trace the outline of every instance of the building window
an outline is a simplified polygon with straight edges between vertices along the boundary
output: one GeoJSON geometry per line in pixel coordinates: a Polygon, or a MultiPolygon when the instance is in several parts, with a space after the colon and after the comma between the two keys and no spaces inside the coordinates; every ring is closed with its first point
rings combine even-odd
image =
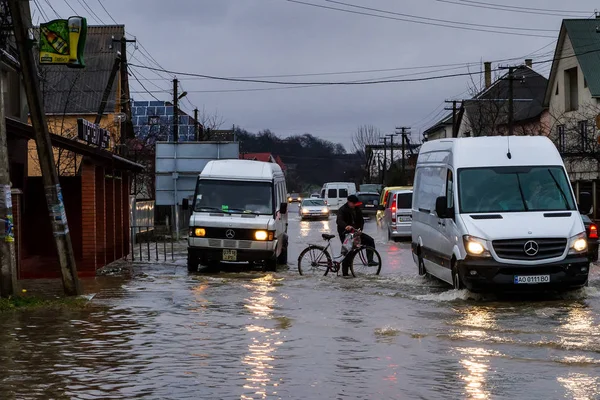
{"type": "Polygon", "coordinates": [[[582,151],[586,151],[588,148],[588,122],[585,120],[578,122],[579,132],[581,137],[581,141],[582,151]]]}
{"type": "Polygon", "coordinates": [[[572,68],[564,71],[565,89],[565,111],[574,111],[578,110],[578,102],[579,98],[578,87],[578,71],[577,67],[572,68]]]}
{"type": "Polygon", "coordinates": [[[565,152],[566,148],[565,125],[559,125],[557,128],[558,138],[558,142],[559,152],[565,152]]]}

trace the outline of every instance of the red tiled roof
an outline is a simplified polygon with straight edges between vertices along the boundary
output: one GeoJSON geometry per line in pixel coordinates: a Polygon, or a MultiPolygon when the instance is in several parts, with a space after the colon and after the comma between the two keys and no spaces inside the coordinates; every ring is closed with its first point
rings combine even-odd
{"type": "Polygon", "coordinates": [[[240,159],[253,160],[265,162],[271,162],[272,156],[275,161],[281,168],[284,172],[287,168],[279,156],[273,157],[271,153],[265,152],[263,153],[246,153],[240,154],[240,159]]]}

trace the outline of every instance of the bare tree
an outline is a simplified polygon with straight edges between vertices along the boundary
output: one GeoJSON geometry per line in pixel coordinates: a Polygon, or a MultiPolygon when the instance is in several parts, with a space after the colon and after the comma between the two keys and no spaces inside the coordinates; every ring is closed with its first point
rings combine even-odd
{"type": "Polygon", "coordinates": [[[374,154],[367,149],[370,146],[378,145],[382,136],[381,131],[373,125],[362,125],[357,128],[352,138],[352,143],[356,154],[358,154],[361,160],[368,182],[370,182],[372,173],[372,166],[374,162],[374,154]]]}
{"type": "Polygon", "coordinates": [[[223,116],[219,114],[218,110],[216,110],[212,113],[207,112],[204,106],[203,106],[202,110],[199,111],[198,120],[204,131],[204,135],[199,139],[204,140],[211,140],[212,136],[211,131],[219,130],[226,122],[223,116]]]}

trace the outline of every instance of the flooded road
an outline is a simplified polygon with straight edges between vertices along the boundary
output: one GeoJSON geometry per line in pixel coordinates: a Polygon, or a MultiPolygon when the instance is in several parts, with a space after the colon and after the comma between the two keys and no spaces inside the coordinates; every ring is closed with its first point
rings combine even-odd
{"type": "MultiPolygon", "coordinates": [[[[0,399],[449,399],[600,399],[600,268],[593,267],[590,288],[556,298],[512,301],[478,297],[465,291],[455,291],[439,281],[419,277],[411,257],[409,243],[388,243],[372,221],[364,229],[374,237],[384,260],[381,276],[367,279],[346,279],[339,277],[303,277],[298,274],[295,260],[307,243],[321,243],[321,232],[335,232],[334,222],[300,222],[292,206],[290,267],[271,274],[259,272],[223,273],[213,275],[187,274],[184,258],[173,265],[140,265],[133,279],[103,277],[89,310],[3,314],[0,323],[1,354],[0,371],[0,399]]],[[[339,240],[333,243],[335,252],[339,252],[339,240]]]]}

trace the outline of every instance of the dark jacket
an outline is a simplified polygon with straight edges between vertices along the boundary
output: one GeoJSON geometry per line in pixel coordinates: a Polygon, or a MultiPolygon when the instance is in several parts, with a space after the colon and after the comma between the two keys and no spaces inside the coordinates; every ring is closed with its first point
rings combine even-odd
{"type": "Polygon", "coordinates": [[[346,202],[338,211],[336,222],[339,236],[342,241],[344,240],[346,232],[345,230],[346,226],[351,226],[357,229],[363,229],[364,225],[364,220],[362,212],[358,207],[351,209],[346,202]]]}

